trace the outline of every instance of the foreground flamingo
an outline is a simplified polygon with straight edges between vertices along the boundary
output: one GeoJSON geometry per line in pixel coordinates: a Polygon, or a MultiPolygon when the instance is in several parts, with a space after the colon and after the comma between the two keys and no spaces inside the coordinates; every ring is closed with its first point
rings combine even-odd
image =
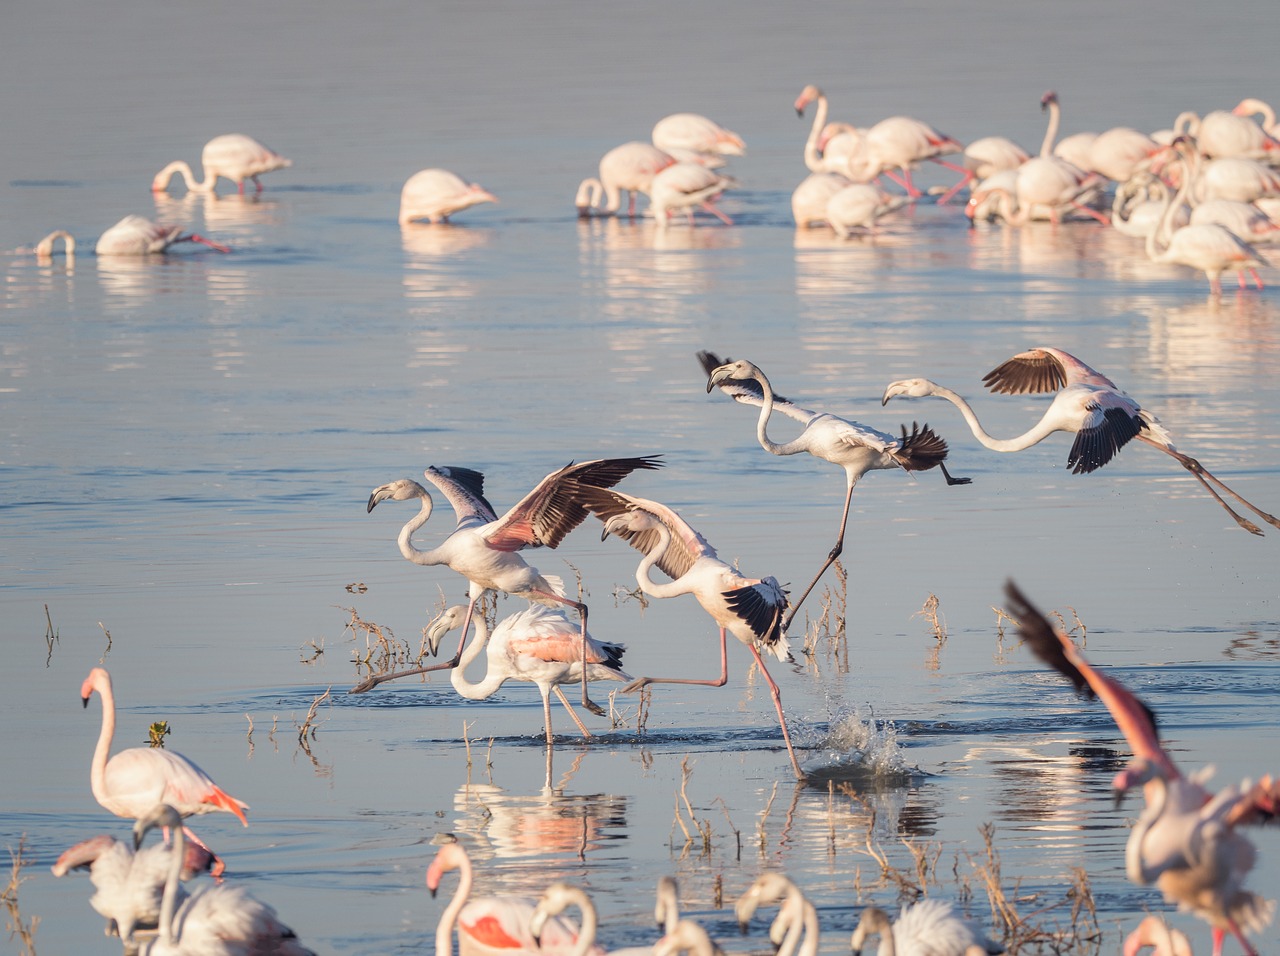
{"type": "Polygon", "coordinates": [[[205,178],[202,182],[195,180],[190,166],[183,160],[174,161],[155,175],[151,188],[155,192],[166,191],[174,174],[181,174],[188,190],[199,192],[214,192],[218,178],[225,178],[236,183],[240,193],[244,194],[244,182],[247,178],[253,181],[259,193],[264,189],[257,176],[291,166],[292,162],[250,137],[242,134],[224,134],[211,139],[203,148],[201,162],[205,178]]]}
{"type": "Polygon", "coordinates": [[[799,229],[826,224],[827,206],[831,198],[853,182],[846,177],[836,173],[811,173],[794,190],[791,199],[791,207],[795,224],[799,229]]]}
{"type": "Polygon", "coordinates": [[[1038,347],[1016,355],[984,376],[984,383],[994,392],[1012,394],[1058,392],[1041,420],[1023,435],[1001,440],[988,435],[967,401],[950,389],[923,378],[896,381],[887,386],[881,404],[895,397],[941,397],[958,407],[974,435],[986,448],[1000,452],[1015,452],[1030,448],[1058,430],[1077,435],[1066,461],[1075,474],[1088,473],[1104,466],[1134,437],[1171,457],[1195,477],[1243,529],[1260,536],[1263,532],[1257,525],[1233,511],[1213,485],[1277,528],[1280,520],[1254,506],[1205,469],[1197,460],[1178,451],[1159,419],[1107,378],[1064,350],[1048,347],[1038,347]]]}
{"type": "Polygon", "coordinates": [[[1126,936],[1123,947],[1123,956],[1135,956],[1147,947],[1152,947],[1154,951],[1153,956],[1193,956],[1189,940],[1182,931],[1170,928],[1162,918],[1154,914],[1150,914],[1143,919],[1136,928],[1126,936]]]}
{"type": "MultiPolygon", "coordinates": [[[[568,465],[544,477],[533,490],[499,519],[483,493],[484,475],[469,468],[430,466],[423,475],[442,492],[455,511],[457,526],[441,545],[427,552],[413,546],[411,536],[430,519],[434,502],[424,486],[410,479],[401,479],[375,488],[368,499],[368,513],[382,500],[422,500],[420,512],[403,526],[397,539],[404,558],[422,566],[446,565],[470,581],[468,608],[457,651],[450,662],[371,677],[351,689],[350,693],[362,693],[389,679],[458,666],[476,602],[488,589],[514,594],[539,604],[572,606],[580,614],[581,658],[587,659],[587,606],[566,596],[559,577],[545,576],[519,556],[520,549],[545,546],[554,548],[585,519],[588,511],[566,494],[568,484],[611,487],[635,470],[660,468],[663,462],[653,457],[596,460],[568,465]]],[[[585,670],[581,681],[583,706],[600,717],[604,712],[588,697],[585,670]]]]}
{"type": "MultiPolygon", "coordinates": [[[[556,917],[573,905],[581,912],[581,924],[576,945],[568,956],[584,956],[601,950],[595,943],[599,915],[591,898],[581,887],[563,882],[555,882],[548,887],[537,902],[530,924],[530,930],[535,940],[540,942],[544,927],[549,919],[556,917]]],[[[666,934],[672,932],[679,919],[675,880],[669,877],[663,877],[658,880],[654,918],[666,934]]],[[[653,946],[641,946],[609,951],[609,956],[652,956],[653,946]]]]}
{"type": "Polygon", "coordinates": [[[432,168],[419,171],[409,178],[402,188],[399,216],[400,225],[404,225],[417,220],[425,219],[432,223],[446,222],[452,214],[481,203],[498,201],[496,197],[475,183],[468,184],[462,178],[447,170],[432,168]]]}
{"type": "Polygon", "coordinates": [[[1207,773],[1183,778],[1159,741],[1154,712],[1124,686],[1091,666],[1065,633],[1055,629],[1011,581],[1006,588],[1010,612],[1019,622],[1019,634],[1037,656],[1071,681],[1078,693],[1101,699],[1134,752],[1134,759],[1112,781],[1118,802],[1132,787],[1143,784],[1146,804],[1126,844],[1126,873],[1138,885],[1156,884],[1167,900],[1211,924],[1215,956],[1220,956],[1227,932],[1236,938],[1249,956],[1257,955],[1244,933],[1261,931],[1271,922],[1276,905],[1242,886],[1257,854],[1254,846],[1236,827],[1270,821],[1280,812],[1280,783],[1267,776],[1254,786],[1249,780],[1212,795],[1203,785],[1207,773]]]}
{"type": "Polygon", "coordinates": [[[623,144],[608,151],[599,162],[599,178],[584,179],[579,187],[575,202],[580,218],[595,212],[615,214],[621,206],[621,192],[629,192],[628,215],[634,218],[637,193],[649,194],[655,174],[677,162],[672,155],[647,143],[636,141],[623,144]]]}
{"type": "MultiPolygon", "coordinates": [[[[115,704],[111,678],[105,669],[95,666],[81,685],[81,699],[86,708],[95,690],[102,700],[103,718],[101,730],[91,763],[91,789],[96,800],[106,809],[117,816],[137,820],[154,810],[159,803],[169,804],[182,817],[215,812],[232,812],[246,827],[248,805],[226,793],[198,766],[182,755],[162,749],[139,747],[123,750],[108,759],[115,728],[115,704]]],[[[222,873],[223,863],[215,857],[214,875],[222,873]]],[[[204,847],[189,829],[184,828],[187,838],[204,847]]]]}
{"type": "Polygon", "coordinates": [[[169,852],[170,867],[164,889],[157,938],[143,943],[140,956],[211,956],[215,954],[239,954],[243,956],[316,956],[299,942],[294,931],[280,921],[272,907],[256,899],[243,888],[220,884],[202,887],[179,905],[179,882],[184,866],[185,846],[180,814],[172,806],[161,804],[134,824],[134,846],[140,846],[147,832],[156,827],[170,828],[174,834],[174,846],[169,852]]]}
{"type": "Polygon", "coordinates": [[[750,362],[722,358],[702,350],[697,357],[708,376],[707,392],[716,387],[739,403],[759,406],[761,410],[757,423],[757,439],[765,450],[780,457],[804,452],[842,467],[846,475],[846,497],[837,539],[820,569],[792,608],[782,627],[784,634],[798,610],[819,579],[842,552],[853,491],[859,479],[869,471],[898,468],[908,472],[923,471],[939,467],[948,485],[969,484],[970,478],[953,478],[946,469],[947,443],[925,425],[922,430],[914,426],[910,436],[903,425],[901,439],[837,416],[804,408],[774,394],[768,380],[760,369],[750,362]],[[768,420],[775,409],[804,425],[801,434],[783,445],[769,439],[766,431],[768,420]]]}
{"type": "MultiPolygon", "coordinates": [[[[570,923],[558,917],[547,918],[540,928],[540,937],[536,939],[529,926],[535,914],[535,904],[528,899],[508,896],[470,897],[473,880],[472,864],[464,848],[451,834],[441,834],[435,840],[442,844],[426,873],[426,885],[434,898],[445,873],[456,870],[459,874],[459,884],[452,899],[441,915],[436,931],[436,956],[453,956],[452,937],[456,925],[459,956],[516,956],[520,954],[543,954],[547,956],[568,956],[576,952],[578,933],[570,923]]],[[[596,947],[589,952],[601,956],[602,950],[596,947]]]]}
{"type": "Polygon", "coordinates": [[[632,692],[654,682],[723,686],[727,681],[727,632],[733,633],[751,652],[770,689],[784,739],[797,779],[805,779],[790,740],[777,684],[769,674],[760,653],[763,648],[784,662],[790,656],[782,621],[787,595],[774,576],[751,580],[717,557],[715,549],[674,511],[660,503],[598,488],[582,487],[576,498],[605,523],[602,539],[614,533],[645,554],[636,571],[636,579],[644,594],[661,599],[691,594],[720,627],[721,675],[715,680],[641,677],[623,689],[632,692]],[[666,584],[653,581],[649,574],[655,564],[673,580],[666,584]]]}
{"type": "Polygon", "coordinates": [[[681,918],[672,930],[668,931],[653,947],[653,956],[674,956],[678,953],[688,953],[692,956],[724,956],[724,950],[712,939],[704,928],[691,920],[681,918]]]}
{"type": "Polygon", "coordinates": [[[667,152],[686,150],[697,153],[725,156],[745,156],[745,144],[741,137],[704,116],[692,113],[678,113],[669,115],[658,121],[652,131],[651,138],[654,145],[667,152]]]}
{"type": "Polygon", "coordinates": [[[817,956],[820,933],[816,909],[788,876],[777,871],[764,871],[735,901],[735,913],[741,932],[745,935],[748,931],[750,921],[760,907],[779,903],[779,910],[770,927],[769,938],[775,949],[775,956],[791,956],[798,951],[800,956],[817,956]]]}
{"type": "Polygon", "coordinates": [[[229,247],[212,241],[196,234],[182,235],[182,227],[157,224],[138,215],[128,215],[101,235],[95,247],[96,254],[101,256],[118,255],[127,255],[131,256],[164,253],[171,245],[181,242],[193,242],[205,245],[217,251],[226,253],[231,251],[229,247]]]}
{"type": "Polygon", "coordinates": [[[897,919],[891,922],[887,913],[878,907],[869,906],[864,909],[851,938],[852,956],[858,956],[869,936],[879,936],[878,956],[981,956],[1003,952],[1003,947],[987,938],[973,921],[965,919],[956,914],[950,901],[926,899],[903,909],[897,919]]]}
{"type": "MultiPolygon", "coordinates": [[[[471,700],[482,700],[492,696],[508,679],[536,683],[542,697],[547,745],[553,744],[549,694],[555,692],[584,736],[592,736],[561,691],[560,685],[578,683],[582,678],[582,659],[579,628],[560,611],[539,605],[532,605],[524,611],[506,618],[489,634],[486,617],[481,613],[476,619],[476,635],[450,673],[451,683],[458,693],[471,700]],[[468,682],[464,671],[486,649],[487,666],[484,678],[478,683],[468,682]]],[[[631,677],[621,670],[622,645],[601,642],[587,634],[588,659],[586,681],[630,681],[631,677]]],[[[449,608],[428,626],[426,634],[433,654],[443,636],[464,621],[468,609],[463,604],[449,608]]]]}

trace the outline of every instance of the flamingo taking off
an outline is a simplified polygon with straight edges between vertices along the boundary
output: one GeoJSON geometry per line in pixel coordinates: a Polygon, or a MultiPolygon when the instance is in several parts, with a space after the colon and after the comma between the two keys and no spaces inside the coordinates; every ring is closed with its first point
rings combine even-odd
{"type": "MultiPolygon", "coordinates": [[[[482,613],[476,619],[475,637],[463,653],[457,666],[450,671],[451,684],[458,693],[471,700],[482,700],[492,696],[508,679],[535,683],[542,695],[546,739],[549,746],[553,742],[549,694],[555,692],[584,736],[592,736],[560,689],[560,685],[576,683],[582,679],[582,657],[578,624],[565,616],[560,610],[532,604],[528,609],[501,620],[490,636],[486,616],[482,613]],[[487,668],[482,682],[474,683],[467,680],[464,673],[483,648],[486,652],[487,668]]],[[[620,669],[624,645],[601,642],[587,634],[588,660],[586,680],[628,681],[632,678],[620,669]]],[[[468,610],[464,604],[448,608],[427,627],[426,636],[433,654],[445,634],[462,623],[468,610]]]]}
{"type": "Polygon", "coordinates": [[[205,178],[202,182],[195,180],[190,166],[184,160],[175,160],[155,175],[151,188],[153,192],[167,191],[173,175],[181,174],[188,190],[195,192],[213,192],[220,177],[236,183],[240,194],[244,194],[244,182],[247,178],[253,181],[258,192],[264,188],[257,176],[291,166],[292,162],[250,137],[242,134],[225,134],[213,138],[203,147],[201,161],[205,178]]]}
{"type": "Polygon", "coordinates": [[[1107,378],[1064,350],[1039,346],[1016,355],[987,374],[983,380],[991,391],[1007,394],[1058,392],[1040,421],[1023,435],[1001,440],[988,435],[968,402],[950,389],[923,378],[901,380],[887,385],[881,404],[895,397],[940,397],[954,404],[961,412],[975,437],[987,448],[999,452],[1015,452],[1030,448],[1058,430],[1077,435],[1066,462],[1075,474],[1089,473],[1104,466],[1134,437],[1168,455],[1193,475],[1243,529],[1261,536],[1262,529],[1230,508],[1214,485],[1272,525],[1280,528],[1280,521],[1247,501],[1204,468],[1197,460],[1176,450],[1170,435],[1156,417],[1107,378]]]}
{"type": "Polygon", "coordinates": [[[423,218],[431,223],[447,222],[450,215],[480,203],[499,202],[495,196],[476,183],[469,184],[452,172],[443,169],[429,168],[417,172],[406,181],[402,189],[399,216],[399,224],[404,225],[423,218]]]}
{"type": "Polygon", "coordinates": [[[1255,860],[1256,850],[1237,826],[1269,822],[1280,812],[1280,782],[1266,776],[1255,786],[1249,780],[1213,795],[1203,785],[1206,774],[1183,777],[1159,741],[1155,716],[1148,706],[1117,681],[1091,666],[1066,634],[1054,628],[1011,581],[1005,591],[1022,639],[1040,659],[1069,679],[1080,694],[1101,699],[1134,752],[1134,759],[1112,781],[1118,802],[1131,787],[1144,784],[1146,806],[1131,831],[1126,846],[1126,873],[1136,885],[1156,885],[1168,900],[1211,924],[1215,956],[1220,956],[1226,933],[1235,936],[1249,956],[1257,955],[1244,933],[1261,931],[1272,921],[1276,903],[1243,888],[1244,881],[1255,860]]]}
{"type": "Polygon", "coordinates": [[[904,908],[896,920],[890,921],[888,914],[878,907],[868,906],[863,910],[851,938],[852,956],[859,956],[868,937],[879,936],[878,956],[984,956],[1003,952],[1003,946],[988,939],[975,923],[956,914],[949,900],[925,899],[904,908]]]}
{"type": "MultiPolygon", "coordinates": [[[[470,581],[468,608],[457,651],[450,662],[370,677],[350,690],[350,694],[364,692],[389,679],[458,666],[476,602],[489,589],[515,594],[537,603],[571,606],[580,614],[581,659],[588,659],[586,604],[567,598],[560,578],[541,574],[518,554],[522,549],[543,546],[554,548],[586,518],[587,511],[566,493],[570,485],[611,487],[636,469],[658,469],[663,463],[656,457],[594,460],[566,466],[544,477],[533,490],[499,519],[483,493],[484,476],[475,469],[428,466],[423,475],[438,488],[453,507],[458,522],[454,531],[436,548],[422,552],[411,543],[412,534],[429,520],[434,502],[424,486],[410,479],[400,479],[375,488],[367,502],[368,513],[382,500],[422,500],[421,511],[402,527],[397,542],[403,557],[422,566],[446,565],[470,581]]],[[[585,670],[582,676],[582,704],[594,714],[604,713],[588,696],[585,670]]]]}
{"type": "Polygon", "coordinates": [[[721,675],[714,680],[642,677],[623,688],[626,693],[654,683],[677,683],[723,687],[727,681],[727,632],[731,633],[750,650],[769,687],[796,779],[805,779],[790,740],[777,684],[768,672],[760,653],[762,648],[783,661],[789,659],[789,648],[781,620],[787,604],[786,593],[773,575],[759,579],[746,578],[737,569],[718,558],[715,549],[675,511],[660,503],[599,488],[581,487],[576,498],[605,523],[602,539],[613,533],[644,554],[635,575],[643,593],[661,599],[691,594],[720,627],[721,675]],[[655,564],[672,579],[670,583],[655,582],[649,574],[655,564]]]}
{"type": "Polygon", "coordinates": [[[714,200],[726,190],[737,184],[731,177],[721,175],[709,168],[695,163],[679,162],[664,169],[653,178],[650,193],[650,201],[656,224],[661,228],[665,228],[672,212],[682,209],[687,211],[690,225],[693,221],[693,208],[697,207],[712,214],[728,225],[732,225],[732,220],[714,206],[714,200]]]}
{"type": "Polygon", "coordinates": [[[696,355],[708,376],[707,392],[716,387],[739,403],[761,407],[756,434],[760,445],[773,455],[788,456],[804,452],[842,467],[846,474],[846,498],[837,539],[820,569],[791,610],[783,625],[785,633],[801,605],[823,574],[842,553],[852,495],[857,481],[870,470],[898,468],[908,472],[923,471],[939,466],[948,485],[968,484],[970,479],[952,477],[944,466],[948,444],[926,425],[921,429],[915,426],[908,436],[904,424],[900,438],[836,416],[803,408],[774,393],[764,373],[751,362],[722,359],[713,353],[702,351],[696,355]],[[766,431],[768,420],[775,409],[805,426],[800,435],[782,445],[772,441],[766,431]]]}
{"type": "Polygon", "coordinates": [[[651,136],[653,144],[662,150],[672,153],[682,150],[686,150],[701,154],[711,154],[721,156],[745,156],[745,144],[741,137],[702,115],[693,113],[678,113],[666,116],[655,124],[651,136]]]}
{"type": "MultiPolygon", "coordinates": [[[[81,698],[86,708],[95,690],[101,698],[103,711],[102,726],[91,762],[91,790],[98,803],[117,816],[138,821],[161,803],[170,805],[183,817],[214,812],[231,812],[246,826],[248,804],[227,794],[197,765],[182,755],[163,749],[137,747],[123,750],[108,758],[116,724],[115,705],[111,676],[104,668],[94,667],[82,683],[81,698]]],[[[223,869],[222,861],[215,858],[214,874],[219,875],[223,869]]],[[[204,846],[189,829],[186,836],[200,846],[204,846]]]]}
{"type": "MultiPolygon", "coordinates": [[[[173,244],[183,242],[193,242],[205,245],[224,253],[231,252],[230,248],[195,234],[182,235],[182,227],[158,224],[138,215],[128,215],[101,235],[95,246],[95,254],[102,256],[122,255],[135,256],[164,253],[173,244]]],[[[75,246],[68,246],[69,251],[73,251],[75,246]]]]}
{"type": "Polygon", "coordinates": [[[635,217],[636,193],[649,194],[655,174],[677,162],[672,155],[648,143],[634,140],[611,149],[601,159],[599,165],[599,178],[584,179],[579,187],[575,202],[580,217],[587,217],[593,212],[615,214],[621,206],[621,192],[629,193],[628,216],[635,217]]]}

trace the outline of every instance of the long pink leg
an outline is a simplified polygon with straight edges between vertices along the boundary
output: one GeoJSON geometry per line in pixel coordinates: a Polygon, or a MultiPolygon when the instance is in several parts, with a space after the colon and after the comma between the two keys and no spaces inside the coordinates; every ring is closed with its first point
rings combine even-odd
{"type": "Polygon", "coordinates": [[[785,634],[798,610],[824,573],[842,552],[843,544],[854,486],[851,482],[848,487],[839,533],[837,540],[817,574],[806,588],[799,599],[791,607],[790,613],[784,621],[782,629],[785,634]]]}
{"type": "Polygon", "coordinates": [[[793,749],[781,703],[780,690],[775,682],[768,672],[764,662],[756,646],[752,643],[751,651],[770,689],[778,716],[782,733],[797,780],[805,780],[805,775],[801,769],[793,749]]]}
{"type": "Polygon", "coordinates": [[[1084,213],[1105,225],[1111,225],[1110,219],[1106,215],[1073,200],[1069,204],[1079,211],[1084,213]]]}
{"type": "Polygon", "coordinates": [[[965,169],[965,176],[939,198],[938,205],[943,205],[949,202],[960,190],[974,180],[974,174],[970,171],[965,169]]]}
{"type": "Polygon", "coordinates": [[[588,610],[585,604],[561,596],[549,591],[531,590],[529,594],[537,596],[542,599],[559,603],[575,608],[580,615],[582,676],[581,680],[582,696],[582,705],[589,711],[598,716],[604,716],[605,711],[588,697],[587,664],[589,657],[587,641],[587,616],[588,610]]]}
{"type": "Polygon", "coordinates": [[[191,234],[175,241],[190,241],[208,246],[219,252],[228,253],[232,251],[230,247],[212,241],[197,234],[191,234]]]}
{"type": "Polygon", "coordinates": [[[1273,526],[1280,529],[1280,519],[1262,510],[1237,493],[1205,468],[1194,458],[1171,449],[1139,433],[1139,439],[1172,457],[1195,477],[1238,523],[1242,527],[1254,534],[1263,534],[1258,527],[1232,510],[1209,483],[1210,482],[1273,526]]]}
{"type": "Polygon", "coordinates": [[[709,680],[678,678],[664,678],[644,677],[636,679],[622,688],[622,693],[632,693],[650,684],[662,683],[694,684],[708,686],[724,686],[727,682],[727,633],[725,628],[721,627],[720,632],[721,666],[721,673],[719,678],[715,680],[709,680]]]}
{"type": "Polygon", "coordinates": [[[710,202],[705,202],[701,204],[701,208],[717,217],[723,222],[728,225],[733,225],[733,220],[719,210],[710,202]]]}
{"type": "MultiPolygon", "coordinates": [[[[590,738],[594,736],[581,720],[576,713],[565,695],[558,685],[553,685],[552,688],[585,738],[590,738]]],[[[546,716],[548,730],[550,727],[549,704],[548,704],[546,716]]]]}

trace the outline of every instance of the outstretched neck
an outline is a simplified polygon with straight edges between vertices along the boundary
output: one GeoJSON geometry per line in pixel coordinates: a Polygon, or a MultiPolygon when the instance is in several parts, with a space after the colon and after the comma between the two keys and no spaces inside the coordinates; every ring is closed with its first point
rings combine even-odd
{"type": "Polygon", "coordinates": [[[1039,442],[1058,429],[1047,424],[1048,415],[1024,434],[1010,439],[998,439],[988,434],[981,424],[969,403],[959,395],[950,389],[934,383],[929,393],[950,402],[960,410],[975,437],[988,449],[1000,452],[1013,452],[1023,450],[1039,442]]]}
{"type": "Polygon", "coordinates": [[[479,655],[486,646],[490,635],[486,617],[482,609],[477,609],[475,616],[475,634],[463,653],[456,668],[450,670],[450,678],[453,688],[466,699],[477,700],[486,699],[499,689],[507,678],[490,667],[486,669],[485,677],[478,683],[469,682],[465,676],[465,670],[479,655]]]}
{"type": "Polygon", "coordinates": [[[688,593],[689,589],[678,582],[662,583],[654,581],[651,576],[651,571],[654,566],[665,554],[672,541],[671,531],[664,521],[654,518],[654,525],[658,535],[658,541],[637,567],[636,578],[642,592],[650,596],[661,599],[679,596],[688,593]]]}
{"type": "Polygon", "coordinates": [[[99,683],[96,687],[102,702],[102,725],[91,763],[91,790],[96,800],[101,804],[109,808],[110,796],[105,785],[105,772],[115,728],[115,713],[113,692],[109,680],[99,683]]]}
{"type": "Polygon", "coordinates": [[[1050,158],[1059,129],[1060,117],[1060,107],[1056,98],[1049,102],[1048,106],[1050,117],[1039,155],[1044,158],[1050,158]]]}
{"type": "Polygon", "coordinates": [[[817,104],[813,122],[804,150],[804,157],[807,168],[812,172],[824,172],[825,166],[819,147],[819,140],[828,115],[828,100],[824,93],[817,97],[817,104]]]}
{"type": "Polygon", "coordinates": [[[181,873],[184,865],[186,836],[183,827],[173,828],[169,867],[164,888],[158,927],[158,937],[171,946],[175,943],[173,927],[178,900],[181,873]]]}

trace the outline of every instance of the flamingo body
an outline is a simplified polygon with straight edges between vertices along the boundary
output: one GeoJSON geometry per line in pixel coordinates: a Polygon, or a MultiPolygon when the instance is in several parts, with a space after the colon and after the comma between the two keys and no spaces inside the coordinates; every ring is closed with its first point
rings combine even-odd
{"type": "Polygon", "coordinates": [[[826,172],[810,173],[794,190],[791,199],[791,206],[794,220],[797,228],[805,228],[826,223],[827,205],[831,197],[853,183],[846,176],[836,173],[826,172]]]}
{"type": "Polygon", "coordinates": [[[926,899],[903,908],[896,920],[890,922],[887,913],[873,905],[864,909],[851,938],[851,948],[854,956],[859,955],[868,937],[879,935],[878,956],[969,956],[982,953],[995,954],[1002,952],[1004,948],[988,939],[974,923],[956,914],[950,901],[926,899]]]}
{"type": "Polygon", "coordinates": [[[494,195],[475,183],[468,184],[462,178],[447,170],[431,168],[419,171],[407,180],[402,188],[399,217],[400,225],[424,219],[432,223],[446,222],[449,216],[477,204],[498,201],[494,195]]]}
{"type": "Polygon", "coordinates": [[[680,162],[665,168],[653,178],[650,195],[651,205],[657,226],[665,228],[672,212],[682,209],[686,210],[692,223],[693,207],[700,207],[714,214],[727,224],[732,224],[732,220],[716,209],[712,203],[719,195],[736,184],[732,178],[723,176],[708,168],[694,163],[680,162]]]}
{"type": "Polygon", "coordinates": [[[693,113],[678,113],[669,115],[656,123],[651,134],[653,144],[662,150],[669,152],[673,150],[688,150],[696,153],[726,156],[745,156],[745,144],[741,137],[702,115],[693,113]]]}
{"type": "Polygon", "coordinates": [[[101,235],[95,246],[96,254],[102,256],[137,256],[164,253],[172,244],[189,241],[203,244],[222,252],[229,252],[228,247],[210,241],[196,234],[182,235],[182,227],[158,224],[137,215],[128,215],[101,235]]]}
{"type": "Polygon", "coordinates": [[[878,219],[900,208],[908,201],[905,197],[893,197],[871,184],[865,183],[852,183],[833,194],[828,200],[825,212],[825,218],[837,235],[847,239],[857,228],[873,233],[878,219]]]}
{"type": "Polygon", "coordinates": [[[174,161],[155,175],[151,189],[156,192],[166,191],[174,174],[180,174],[190,191],[213,192],[220,177],[236,183],[240,193],[244,193],[244,180],[252,180],[260,193],[263,187],[257,176],[291,166],[292,162],[250,137],[242,134],[225,134],[213,138],[203,147],[201,160],[204,176],[204,181],[195,181],[190,166],[183,160],[174,161]]]}
{"type": "Polygon", "coordinates": [[[923,195],[911,182],[910,169],[923,160],[940,160],[941,156],[962,152],[964,148],[962,144],[919,120],[904,116],[893,116],[880,121],[867,130],[860,149],[848,161],[848,174],[855,182],[868,182],[884,172],[901,171],[900,182],[913,199],[923,195]]]}
{"type": "Polygon", "coordinates": [[[585,179],[580,186],[575,203],[581,217],[596,211],[609,214],[616,213],[621,205],[621,192],[629,193],[629,215],[635,216],[635,199],[637,192],[648,195],[655,175],[677,161],[672,155],[648,143],[635,141],[617,146],[606,153],[599,162],[599,179],[585,179]]]}

